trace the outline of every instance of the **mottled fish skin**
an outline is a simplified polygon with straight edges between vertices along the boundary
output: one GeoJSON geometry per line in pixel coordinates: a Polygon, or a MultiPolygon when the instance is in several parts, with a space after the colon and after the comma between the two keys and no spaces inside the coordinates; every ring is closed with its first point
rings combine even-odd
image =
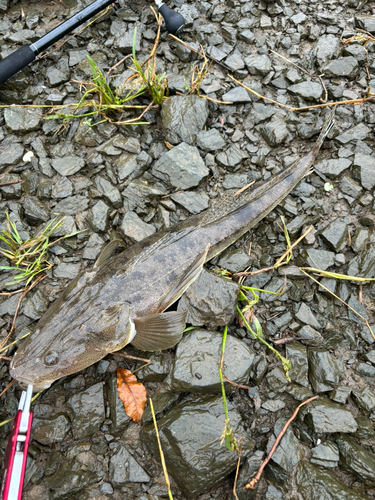
{"type": "MultiPolygon", "coordinates": [[[[202,265],[229,246],[255,225],[285,198],[301,179],[309,173],[321,146],[333,123],[334,109],[330,114],[312,151],[275,176],[256,186],[251,186],[238,195],[227,193],[210,209],[149,237],[112,258],[104,265],[79,275],[50,307],[40,320],[34,333],[21,345],[11,363],[10,374],[23,385],[32,384],[35,390],[49,387],[55,380],[77,372],[95,363],[111,352],[117,351],[133,341],[134,323],[140,318],[153,314],[161,313],[178,298],[198,275],[202,265]],[[189,270],[200,264],[198,271],[189,276],[189,270]]],[[[133,342],[137,346],[137,334],[133,342]]],[[[153,350],[158,350],[158,346],[153,346],[153,350]]]]}

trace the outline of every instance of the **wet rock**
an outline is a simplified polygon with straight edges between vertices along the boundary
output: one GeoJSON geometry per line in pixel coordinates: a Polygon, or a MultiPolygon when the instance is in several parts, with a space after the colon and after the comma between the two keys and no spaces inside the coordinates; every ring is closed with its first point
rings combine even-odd
{"type": "Polygon", "coordinates": [[[216,151],[222,149],[226,144],[220,133],[217,129],[212,129],[205,131],[201,131],[197,136],[197,143],[198,147],[199,147],[205,151],[216,151]]]}
{"type": "Polygon", "coordinates": [[[261,128],[261,132],[263,137],[268,144],[273,147],[277,146],[284,142],[288,138],[289,134],[286,124],[281,118],[275,116],[271,121],[261,128]]]}
{"type": "MultiPolygon", "coordinates": [[[[247,459],[240,469],[237,481],[237,489],[236,491],[238,500],[255,500],[259,483],[255,487],[255,491],[248,490],[244,490],[244,488],[251,478],[253,478],[257,472],[262,462],[263,458],[263,451],[257,450],[247,459]]],[[[231,500],[235,499],[231,496],[231,500]]]]}
{"type": "MultiPolygon", "coordinates": [[[[277,464],[282,470],[281,474],[291,471],[302,459],[304,455],[303,447],[295,436],[290,426],[280,441],[280,442],[271,460],[273,464],[277,464]]],[[[287,419],[281,418],[276,421],[273,434],[266,445],[268,454],[286,422],[287,419]]]]}
{"type": "Polygon", "coordinates": [[[304,500],[322,500],[323,498],[326,500],[365,500],[365,497],[349,488],[342,482],[338,478],[333,472],[308,463],[309,462],[301,462],[296,469],[296,481],[298,490],[304,500]]]}
{"type": "Polygon", "coordinates": [[[358,389],[352,391],[353,398],[357,405],[366,412],[374,411],[375,407],[375,394],[369,387],[365,387],[362,389],[358,389]]]}
{"type": "Polygon", "coordinates": [[[323,65],[322,70],[326,77],[345,77],[352,78],[356,76],[358,71],[358,62],[356,58],[352,56],[344,57],[340,59],[336,59],[323,65]]]}
{"type": "Polygon", "coordinates": [[[348,176],[344,176],[340,183],[340,188],[342,192],[355,200],[356,199],[357,199],[360,194],[362,190],[362,188],[352,179],[348,176]]]}
{"type": "Polygon", "coordinates": [[[335,253],[323,250],[314,249],[310,249],[302,250],[301,254],[307,262],[308,266],[322,270],[326,270],[329,266],[330,268],[334,263],[335,253]]]}
{"type": "Polygon", "coordinates": [[[244,103],[251,102],[252,100],[250,93],[244,88],[242,87],[235,87],[222,95],[222,100],[226,102],[239,103],[244,103]]]}
{"type": "Polygon", "coordinates": [[[76,439],[81,439],[92,434],[98,430],[105,418],[104,408],[103,387],[102,383],[98,383],[83,391],[77,393],[68,400],[68,404],[73,414],[71,421],[72,421],[72,427],[73,437],[76,439]]]}
{"type": "MultiPolygon", "coordinates": [[[[362,316],[363,318],[368,319],[368,316],[363,306],[357,299],[356,295],[352,294],[351,294],[348,301],[348,305],[362,316]]],[[[348,315],[350,320],[361,324],[363,320],[361,320],[361,318],[350,309],[349,308],[348,315]]]]}
{"type": "Polygon", "coordinates": [[[288,91],[292,94],[302,98],[308,101],[317,101],[322,97],[323,93],[323,89],[320,83],[316,82],[311,82],[305,81],[288,87],[288,91]]]}
{"type": "Polygon", "coordinates": [[[358,253],[364,250],[368,241],[369,233],[369,231],[365,229],[358,227],[357,227],[353,237],[352,238],[351,242],[351,246],[354,252],[358,253]]]}
{"type": "Polygon", "coordinates": [[[49,218],[49,211],[46,205],[34,197],[26,197],[23,205],[24,215],[27,221],[31,225],[37,225],[47,221],[49,218]]]}
{"type": "Polygon", "coordinates": [[[46,477],[45,481],[47,485],[53,492],[54,498],[69,498],[69,495],[75,494],[100,480],[96,473],[89,471],[86,467],[82,467],[82,464],[76,460],[64,461],[59,465],[57,472],[52,475],[46,477]]]}
{"type": "Polygon", "coordinates": [[[149,207],[153,205],[156,198],[166,193],[167,192],[158,188],[151,186],[145,181],[141,179],[137,179],[132,182],[130,182],[127,188],[122,193],[124,200],[124,208],[131,211],[135,211],[139,214],[147,216],[151,213],[149,207]]]}
{"type": "Polygon", "coordinates": [[[322,349],[315,349],[309,348],[308,352],[309,368],[309,377],[315,392],[325,392],[333,389],[338,385],[340,376],[340,371],[336,362],[332,357],[329,352],[322,349]]]}
{"type": "Polygon", "coordinates": [[[69,74],[54,67],[49,67],[47,70],[46,75],[48,82],[51,87],[55,87],[69,80],[69,74]]]}
{"type": "Polygon", "coordinates": [[[344,404],[346,403],[349,396],[351,392],[351,388],[344,386],[340,387],[339,387],[330,393],[329,396],[333,401],[344,404]]]}
{"type": "Polygon", "coordinates": [[[208,107],[207,100],[202,99],[195,95],[188,96],[173,96],[169,99],[163,102],[161,113],[162,123],[165,131],[166,139],[172,144],[178,144],[182,142],[192,145],[195,144],[196,137],[202,130],[208,117],[208,107]]]}
{"type": "Polygon", "coordinates": [[[322,35],[318,40],[313,50],[313,54],[319,67],[321,67],[329,60],[334,58],[338,56],[341,46],[339,39],[335,35],[331,34],[322,35]]]}
{"type": "Polygon", "coordinates": [[[287,385],[288,385],[288,381],[286,377],[285,372],[284,370],[278,367],[276,367],[266,375],[267,382],[271,390],[275,392],[280,393],[284,392],[287,385]]]}
{"type": "Polygon", "coordinates": [[[348,265],[347,274],[351,276],[359,276],[364,277],[371,278],[375,277],[375,249],[372,244],[368,248],[362,253],[353,258],[348,265]]]}
{"type": "Polygon", "coordinates": [[[23,313],[31,319],[36,320],[40,318],[47,309],[50,303],[48,299],[41,290],[36,290],[34,294],[24,300],[23,305],[23,313]]]}
{"type": "Polygon", "coordinates": [[[87,223],[91,226],[94,231],[105,232],[108,228],[109,219],[109,215],[111,210],[109,206],[100,199],[92,208],[87,215],[86,218],[87,223]]]}
{"type": "Polygon", "coordinates": [[[364,189],[371,190],[375,187],[375,157],[360,153],[356,153],[354,158],[353,167],[353,173],[356,179],[360,181],[364,189]]]}
{"type": "Polygon", "coordinates": [[[135,213],[131,211],[126,213],[121,224],[120,229],[123,234],[128,237],[133,241],[137,242],[142,240],[156,231],[154,226],[146,223],[135,213]]]}
{"type": "Polygon", "coordinates": [[[342,251],[348,243],[348,224],[350,223],[350,219],[343,218],[339,218],[334,220],[322,231],[321,235],[323,239],[327,244],[330,248],[336,252],[342,251]]]}
{"type": "Polygon", "coordinates": [[[325,442],[312,449],[311,452],[312,452],[311,463],[322,466],[322,467],[335,468],[338,466],[339,458],[339,451],[337,447],[334,443],[329,441],[325,441],[325,442]]]}
{"type": "Polygon", "coordinates": [[[123,486],[129,483],[146,483],[150,481],[150,477],[134,459],[123,445],[120,446],[116,453],[111,457],[109,467],[109,476],[111,483],[115,486],[123,486]]]}
{"type": "MultiPolygon", "coordinates": [[[[162,351],[147,354],[147,359],[152,363],[137,372],[138,378],[146,382],[162,382],[171,370],[172,360],[169,352],[162,351]]],[[[141,366],[145,363],[142,361],[141,366]]]]}
{"type": "Polygon", "coordinates": [[[336,442],[340,451],[340,464],[344,469],[349,471],[355,475],[360,481],[365,483],[369,487],[374,487],[375,483],[375,455],[367,451],[344,434],[340,433],[336,438],[336,442]]]}
{"type": "MultiPolygon", "coordinates": [[[[174,364],[170,376],[172,390],[182,392],[212,393],[221,391],[220,380],[218,376],[220,364],[223,337],[221,333],[199,329],[186,333],[178,345],[174,364]]],[[[229,335],[226,344],[226,352],[223,371],[228,378],[236,383],[244,385],[248,383],[251,366],[255,356],[248,347],[241,341],[229,335]]],[[[227,391],[230,386],[226,383],[227,391]]]]}
{"type": "Polygon", "coordinates": [[[19,144],[10,144],[4,147],[1,147],[0,152],[0,172],[2,172],[6,166],[14,165],[20,161],[23,157],[24,152],[24,148],[19,144]]]}
{"type": "MultiPolygon", "coordinates": [[[[167,470],[174,479],[183,493],[188,498],[194,498],[200,494],[218,486],[230,472],[236,468],[237,456],[229,451],[223,446],[218,446],[224,426],[225,420],[221,396],[202,399],[195,398],[175,407],[158,421],[159,434],[166,461],[167,470]],[[194,442],[192,447],[192,429],[194,429],[194,442]]],[[[242,427],[240,414],[229,404],[229,416],[234,434],[244,436],[243,449],[246,455],[252,450],[255,444],[242,427]]],[[[145,445],[157,456],[158,448],[153,423],[142,428],[140,438],[145,445]]]]}
{"type": "MultiPolygon", "coordinates": [[[[54,208],[54,212],[64,215],[69,215],[74,216],[77,214],[81,214],[86,211],[89,205],[89,199],[84,196],[78,195],[65,198],[56,204],[54,208]]],[[[67,219],[65,219],[65,224],[67,223],[67,219]]]]}
{"type": "Polygon", "coordinates": [[[260,74],[258,75],[266,76],[271,70],[271,61],[267,55],[263,54],[264,55],[250,55],[245,59],[245,63],[248,70],[251,75],[255,75],[260,74]]]}
{"type": "Polygon", "coordinates": [[[113,207],[117,208],[121,208],[123,205],[122,197],[118,189],[115,187],[108,181],[102,177],[97,177],[96,182],[97,188],[102,192],[104,197],[113,207]]]}
{"type": "Polygon", "coordinates": [[[34,418],[32,425],[32,432],[33,438],[40,443],[46,445],[52,445],[50,444],[64,441],[65,437],[70,429],[70,425],[69,421],[66,416],[62,414],[59,414],[50,419],[46,419],[34,418]]]}
{"type": "Polygon", "coordinates": [[[61,262],[58,266],[53,268],[53,274],[55,278],[60,278],[73,279],[79,274],[80,270],[80,264],[71,263],[67,263],[61,262]]]}
{"type": "Polygon", "coordinates": [[[224,167],[229,168],[233,168],[240,164],[244,159],[249,156],[236,146],[234,145],[228,149],[224,152],[219,153],[216,157],[218,164],[224,167]]]}
{"type": "Polygon", "coordinates": [[[198,149],[185,143],[181,143],[169,151],[163,154],[160,158],[154,165],[152,171],[153,175],[165,182],[169,182],[177,190],[185,190],[198,185],[204,178],[208,176],[209,171],[199,154],[198,149]]]}
{"type": "Polygon", "coordinates": [[[79,157],[75,156],[68,156],[61,158],[56,158],[52,160],[52,167],[62,176],[69,176],[80,171],[84,167],[85,163],[83,159],[79,157]]]}
{"type": "Polygon", "coordinates": [[[326,398],[321,398],[308,404],[308,409],[300,414],[303,415],[307,424],[317,433],[351,432],[355,432],[358,426],[351,412],[341,405],[333,402],[326,398]]]}
{"type": "Polygon", "coordinates": [[[218,264],[220,267],[234,273],[242,271],[248,267],[250,263],[250,258],[248,254],[244,250],[240,248],[236,249],[237,248],[230,248],[224,252],[220,257],[218,264]]]}
{"type": "Polygon", "coordinates": [[[231,324],[235,316],[238,291],[238,284],[224,278],[203,270],[198,278],[187,290],[182,297],[178,305],[178,310],[187,310],[186,322],[196,326],[205,326],[211,329],[215,329],[219,326],[223,326],[227,324],[231,324]]]}
{"type": "MultiPolygon", "coordinates": [[[[7,200],[17,199],[21,198],[22,194],[22,184],[21,183],[17,184],[13,184],[6,186],[0,187],[0,194],[7,200]]],[[[5,183],[10,182],[21,180],[18,176],[10,174],[1,177],[1,183],[5,183]]]]}
{"type": "Polygon", "coordinates": [[[123,402],[120,400],[117,388],[117,379],[116,375],[112,375],[108,381],[105,386],[106,393],[106,397],[108,404],[110,412],[110,418],[112,422],[110,429],[112,434],[116,434],[124,430],[124,429],[131,421],[130,417],[126,414],[123,402]]]}
{"type": "Polygon", "coordinates": [[[289,371],[289,375],[292,381],[294,381],[304,386],[305,387],[309,387],[308,372],[308,363],[307,352],[306,347],[297,342],[293,342],[286,345],[286,356],[290,361],[292,365],[292,369],[289,371]]]}
{"type": "Polygon", "coordinates": [[[375,431],[372,423],[370,419],[364,416],[356,417],[356,421],[358,425],[358,427],[357,431],[353,434],[356,438],[361,440],[364,439],[364,440],[373,439],[375,436],[375,431]]]}
{"type": "Polygon", "coordinates": [[[356,372],[360,375],[366,377],[374,378],[375,376],[375,367],[367,363],[358,363],[355,369],[356,369],[356,372]]]}
{"type": "Polygon", "coordinates": [[[83,259],[96,260],[99,255],[103,247],[105,242],[104,241],[98,234],[94,233],[90,235],[90,236],[84,249],[83,256],[82,254],[83,259]]]}
{"type": "Polygon", "coordinates": [[[62,177],[53,185],[52,190],[52,197],[56,199],[63,199],[68,197],[72,195],[73,191],[73,185],[71,181],[66,177],[62,177]]]}
{"type": "Polygon", "coordinates": [[[197,214],[204,210],[208,208],[209,204],[209,197],[203,192],[183,192],[181,193],[177,193],[171,196],[171,199],[178,204],[182,206],[192,214],[197,214]]]}
{"type": "Polygon", "coordinates": [[[338,159],[327,159],[319,162],[314,165],[314,169],[326,175],[331,179],[334,179],[351,166],[352,162],[351,160],[344,158],[338,159]]]}
{"type": "Polygon", "coordinates": [[[4,110],[4,114],[5,122],[7,126],[11,131],[18,132],[24,132],[24,133],[39,129],[43,114],[40,109],[31,108],[27,108],[9,107],[4,110]]]}
{"type": "Polygon", "coordinates": [[[355,25],[356,27],[371,33],[375,33],[375,20],[373,14],[372,16],[368,15],[356,15],[354,19],[355,19],[355,25]]]}
{"type": "Polygon", "coordinates": [[[320,325],[310,308],[304,303],[302,303],[295,317],[305,324],[310,326],[314,328],[320,328],[320,325]]]}
{"type": "Polygon", "coordinates": [[[336,137],[335,140],[342,144],[347,144],[351,141],[355,141],[364,140],[370,137],[371,131],[364,123],[360,123],[360,124],[353,127],[347,130],[342,134],[336,137]]]}
{"type": "Polygon", "coordinates": [[[223,184],[224,189],[226,189],[241,188],[247,184],[247,179],[248,181],[247,175],[243,174],[244,175],[238,174],[227,174],[224,179],[223,184]]]}

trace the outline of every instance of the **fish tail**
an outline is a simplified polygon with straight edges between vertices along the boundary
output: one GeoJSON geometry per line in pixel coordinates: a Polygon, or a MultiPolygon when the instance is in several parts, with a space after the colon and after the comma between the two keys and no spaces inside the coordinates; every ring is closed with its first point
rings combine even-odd
{"type": "Polygon", "coordinates": [[[315,149],[318,150],[320,149],[325,139],[329,133],[334,124],[334,120],[336,107],[335,105],[331,111],[325,121],[323,127],[319,136],[316,142],[315,149]]]}

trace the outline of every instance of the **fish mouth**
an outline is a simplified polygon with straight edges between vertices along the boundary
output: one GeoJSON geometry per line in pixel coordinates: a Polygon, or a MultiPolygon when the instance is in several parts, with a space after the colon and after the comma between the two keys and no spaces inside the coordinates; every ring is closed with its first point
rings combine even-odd
{"type": "Polygon", "coordinates": [[[26,390],[29,385],[33,385],[33,392],[39,392],[48,388],[51,386],[52,382],[47,381],[43,382],[33,382],[23,377],[15,376],[11,374],[11,375],[17,382],[19,386],[22,390],[26,390]]]}

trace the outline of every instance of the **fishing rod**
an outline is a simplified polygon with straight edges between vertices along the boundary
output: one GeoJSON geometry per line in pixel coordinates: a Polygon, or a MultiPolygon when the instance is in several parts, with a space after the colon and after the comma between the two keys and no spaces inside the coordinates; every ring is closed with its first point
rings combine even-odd
{"type": "MultiPolygon", "coordinates": [[[[34,61],[39,54],[89,19],[97,14],[110,5],[114,3],[114,0],[97,0],[67,20],[38,40],[30,44],[22,47],[0,61],[0,84],[4,83],[10,78],[20,71],[29,64],[34,61]]],[[[158,10],[164,18],[167,30],[172,34],[178,34],[183,28],[185,24],[185,20],[181,14],[174,12],[165,5],[162,0],[155,0],[158,10]]]]}

